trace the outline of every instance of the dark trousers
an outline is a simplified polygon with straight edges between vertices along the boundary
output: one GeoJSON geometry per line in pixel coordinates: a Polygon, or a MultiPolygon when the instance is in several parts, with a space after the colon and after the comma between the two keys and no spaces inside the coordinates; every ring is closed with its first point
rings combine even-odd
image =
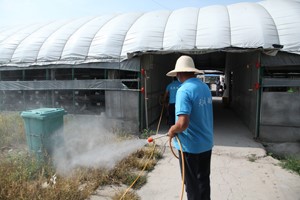
{"type": "MultiPolygon", "coordinates": [[[[185,153],[187,152],[184,153],[185,175],[185,184],[187,195],[188,200],[210,200],[210,170],[211,156],[212,150],[205,152],[197,154],[185,153]]],[[[182,170],[181,161],[182,160],[180,151],[179,150],[179,155],[180,167],[182,170]]]]}
{"type": "Polygon", "coordinates": [[[175,124],[175,103],[171,103],[173,104],[169,104],[168,109],[168,115],[169,113],[168,120],[168,125],[171,126],[175,124]]]}

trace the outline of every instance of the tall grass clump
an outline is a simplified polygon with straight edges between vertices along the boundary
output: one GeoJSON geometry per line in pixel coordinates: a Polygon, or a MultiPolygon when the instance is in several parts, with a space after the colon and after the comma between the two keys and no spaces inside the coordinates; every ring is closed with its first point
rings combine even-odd
{"type": "Polygon", "coordinates": [[[110,171],[109,176],[110,176],[111,184],[124,184],[129,186],[130,185],[137,179],[136,183],[133,185],[133,189],[138,189],[142,187],[147,182],[146,177],[146,172],[152,170],[157,162],[157,159],[161,157],[156,155],[158,155],[157,149],[153,149],[152,147],[144,147],[127,157],[122,160],[116,165],[114,169],[110,171]],[[142,169],[145,169],[145,173],[143,174],[138,178],[138,175],[142,169]],[[152,151],[154,151],[153,155],[152,152],[152,151]],[[151,157],[152,154],[153,156],[151,157]]]}
{"type": "Polygon", "coordinates": [[[126,193],[127,194],[123,196],[123,195],[125,191],[123,190],[115,194],[112,198],[112,200],[141,200],[141,198],[139,197],[135,191],[130,191],[126,193]]]}
{"type": "Polygon", "coordinates": [[[19,113],[15,112],[2,112],[4,113],[0,113],[0,148],[2,148],[8,145],[15,145],[24,144],[26,143],[26,139],[23,120],[19,113]]]}
{"type": "MultiPolygon", "coordinates": [[[[148,164],[147,171],[153,169],[153,166],[156,161],[156,157],[150,158],[150,162],[146,162],[150,156],[150,152],[149,148],[144,148],[124,159],[120,162],[111,170],[95,168],[76,168],[66,176],[57,175],[50,162],[42,162],[37,160],[29,154],[25,153],[13,153],[8,155],[0,161],[0,189],[0,199],[7,200],[19,199],[28,200],[33,200],[37,199],[46,200],[61,199],[84,200],[88,198],[99,186],[114,184],[124,184],[128,186],[132,184],[141,169],[142,165],[148,164]]],[[[133,189],[141,188],[146,182],[146,172],[138,180],[134,186],[133,189]]],[[[126,199],[139,199],[134,192],[133,192],[126,195],[126,199]]]]}
{"type": "Polygon", "coordinates": [[[281,158],[281,162],[280,164],[283,168],[296,172],[299,176],[300,174],[300,161],[299,159],[294,157],[289,156],[287,157],[286,157],[282,159],[281,158]]]}
{"type": "MultiPolygon", "coordinates": [[[[82,200],[88,199],[95,190],[100,186],[115,184],[124,184],[129,186],[137,178],[140,171],[145,168],[146,172],[152,170],[157,161],[161,156],[156,150],[150,146],[144,147],[117,163],[113,169],[106,169],[98,167],[78,167],[71,170],[66,174],[61,175],[57,173],[51,159],[37,160],[37,157],[28,152],[28,148],[24,148],[26,143],[26,135],[24,129],[24,123],[22,118],[19,113],[0,113],[0,200],[13,200],[17,199],[28,200],[48,200],[59,199],[82,200]],[[20,149],[17,145],[21,145],[20,149]]],[[[142,174],[132,189],[137,189],[146,183],[146,174],[142,174]]],[[[126,199],[140,199],[133,191],[126,195],[126,199]]],[[[126,140],[129,136],[126,134],[119,134],[119,140],[126,140]]]]}
{"type": "Polygon", "coordinates": [[[144,129],[141,134],[140,137],[142,139],[146,139],[152,135],[155,135],[155,132],[152,130],[148,129],[144,129]]]}
{"type": "Polygon", "coordinates": [[[67,177],[62,177],[55,174],[55,171],[51,164],[39,161],[29,155],[25,155],[17,154],[17,155],[6,157],[6,159],[2,159],[0,165],[0,173],[1,177],[0,182],[0,199],[7,200],[20,199],[29,200],[38,199],[45,200],[62,199],[83,200],[89,197],[91,194],[98,186],[107,182],[107,173],[105,170],[97,169],[77,169],[67,177]]]}

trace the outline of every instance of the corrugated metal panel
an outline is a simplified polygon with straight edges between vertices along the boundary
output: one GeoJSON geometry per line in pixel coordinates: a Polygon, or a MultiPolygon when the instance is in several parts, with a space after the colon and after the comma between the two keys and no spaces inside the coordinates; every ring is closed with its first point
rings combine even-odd
{"type": "MultiPolygon", "coordinates": [[[[122,83],[122,80],[102,80],[96,79],[98,80],[56,80],[34,81],[0,81],[0,91],[3,90],[7,91],[12,90],[10,91],[27,90],[97,90],[101,89],[110,90],[132,90],[137,91],[133,89],[128,89],[126,85],[122,83]]],[[[123,82],[130,81],[139,81],[136,79],[127,79],[123,82]]]]}

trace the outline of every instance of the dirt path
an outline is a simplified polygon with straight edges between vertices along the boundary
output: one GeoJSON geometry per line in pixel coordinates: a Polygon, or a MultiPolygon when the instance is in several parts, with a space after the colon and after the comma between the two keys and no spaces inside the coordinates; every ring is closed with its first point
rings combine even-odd
{"type": "MultiPolygon", "coordinates": [[[[300,176],[283,169],[278,165],[278,161],[269,156],[267,156],[263,148],[247,148],[216,146],[213,151],[212,161],[211,184],[211,198],[214,200],[285,200],[300,200],[300,176]]],[[[160,160],[153,171],[148,176],[148,183],[137,192],[143,200],[162,200],[166,199],[171,200],[176,200],[180,199],[181,183],[178,160],[174,157],[168,149],[167,149],[162,160],[160,160]]]]}
{"type": "MultiPolygon", "coordinates": [[[[213,151],[211,169],[211,200],[300,200],[300,176],[296,174],[283,169],[278,165],[279,161],[268,156],[263,146],[254,140],[251,132],[230,109],[223,108],[221,99],[214,99],[214,135],[215,145],[213,151]]],[[[181,189],[181,181],[178,161],[171,153],[167,146],[164,159],[160,160],[153,171],[148,175],[148,183],[142,188],[138,192],[142,200],[179,200],[181,189]]],[[[162,127],[160,133],[167,133],[167,127],[162,127]]],[[[160,142],[162,146],[167,139],[168,138],[162,138],[160,142]]]]}
{"type": "MultiPolygon", "coordinates": [[[[252,149],[253,153],[246,155],[242,155],[240,156],[235,153],[229,154],[224,153],[224,147],[216,147],[213,155],[212,164],[212,199],[220,199],[236,200],[240,199],[283,200],[300,200],[300,176],[281,168],[278,164],[280,162],[272,158],[273,157],[263,155],[259,153],[259,149],[252,149]]],[[[240,149],[234,149],[234,151],[238,151],[240,149]]]]}
{"type": "MultiPolygon", "coordinates": [[[[254,140],[252,134],[249,130],[230,109],[224,109],[220,102],[214,102],[214,113],[215,119],[214,134],[215,145],[213,151],[211,167],[211,200],[300,200],[300,176],[296,174],[283,169],[277,164],[280,162],[267,155],[265,150],[262,145],[254,140]]],[[[179,200],[181,191],[181,180],[178,160],[171,153],[169,147],[166,147],[164,158],[160,160],[153,171],[148,174],[147,183],[141,189],[137,191],[142,200],[179,200]]],[[[164,137],[157,140],[157,144],[162,146],[167,142],[168,138],[164,137]]],[[[160,134],[166,133],[168,129],[167,127],[161,127],[160,134]]],[[[101,200],[106,198],[102,197],[91,200],[101,200]]],[[[183,198],[186,200],[186,193],[183,198]]],[[[112,188],[113,192],[117,189],[112,188]]]]}

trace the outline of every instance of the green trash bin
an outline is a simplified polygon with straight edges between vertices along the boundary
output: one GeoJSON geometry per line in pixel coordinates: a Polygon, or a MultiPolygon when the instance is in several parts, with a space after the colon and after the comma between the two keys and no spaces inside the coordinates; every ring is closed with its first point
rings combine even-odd
{"type": "Polygon", "coordinates": [[[35,154],[38,160],[44,160],[52,156],[55,149],[61,147],[64,143],[62,131],[63,127],[63,117],[66,113],[64,109],[58,108],[39,108],[41,109],[30,110],[21,112],[21,115],[24,121],[25,127],[26,138],[29,149],[30,152],[35,154]]]}

